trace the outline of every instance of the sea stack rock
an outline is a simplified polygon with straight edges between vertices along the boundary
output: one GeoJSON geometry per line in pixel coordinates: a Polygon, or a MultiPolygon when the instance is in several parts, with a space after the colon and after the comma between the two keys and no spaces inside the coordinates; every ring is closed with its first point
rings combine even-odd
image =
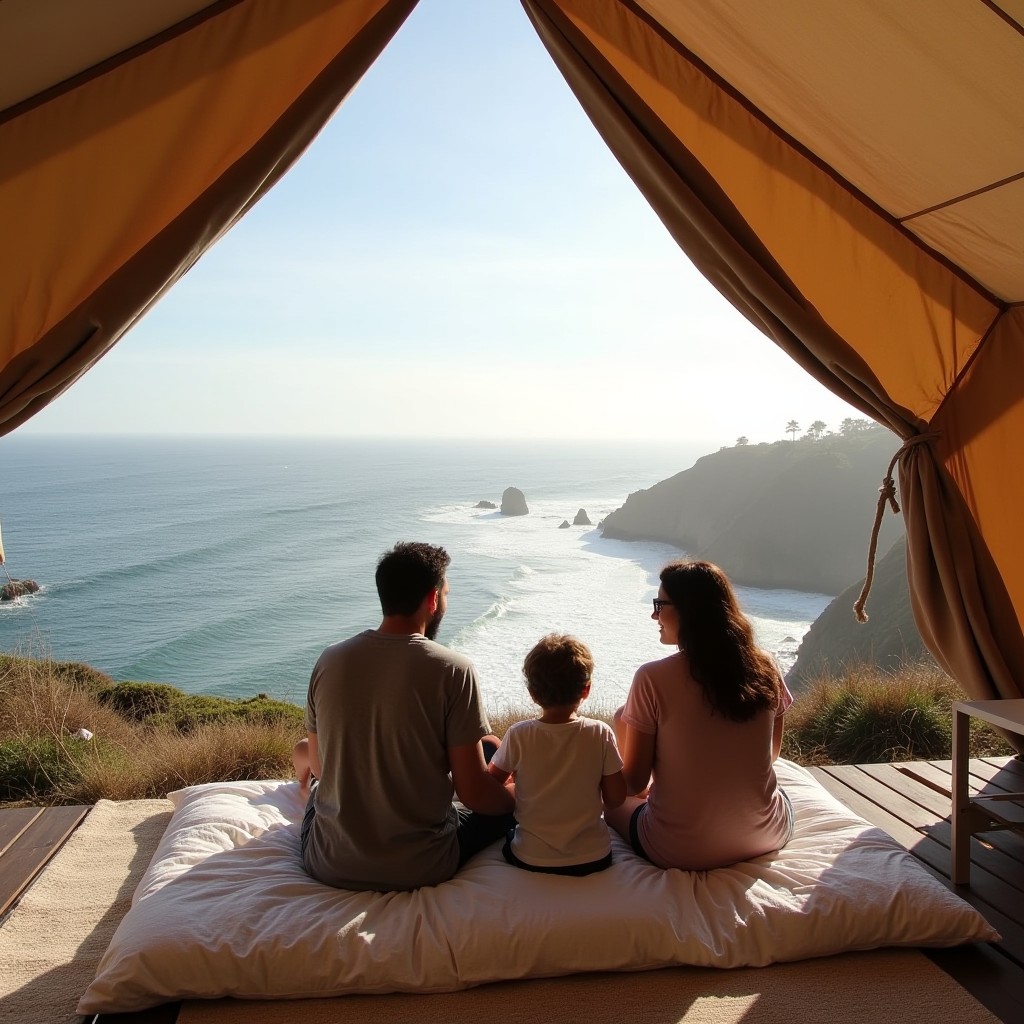
{"type": "Polygon", "coordinates": [[[486,500],[481,500],[473,507],[481,509],[493,509],[497,508],[496,504],[490,501],[486,500]]]}
{"type": "Polygon", "coordinates": [[[568,520],[563,520],[558,529],[568,529],[570,526],[568,520]]]}
{"type": "Polygon", "coordinates": [[[0,590],[0,601],[11,601],[21,596],[38,592],[40,588],[36,582],[31,580],[24,580],[12,579],[9,583],[5,584],[0,590]]]}
{"type": "Polygon", "coordinates": [[[593,525],[587,514],[586,510],[580,507],[574,519],[573,525],[584,525],[589,526],[593,525]]]}
{"type": "Polygon", "coordinates": [[[503,515],[516,516],[529,514],[529,510],[523,492],[517,488],[513,487],[508,487],[503,492],[500,510],[503,515]]]}

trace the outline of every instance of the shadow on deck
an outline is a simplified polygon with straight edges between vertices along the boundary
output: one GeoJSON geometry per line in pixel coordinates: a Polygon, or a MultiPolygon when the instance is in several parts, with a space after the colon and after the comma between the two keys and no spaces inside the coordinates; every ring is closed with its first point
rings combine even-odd
{"type": "MultiPolygon", "coordinates": [[[[954,887],[951,882],[951,806],[952,764],[948,761],[829,766],[812,769],[814,776],[842,803],[896,839],[930,872],[978,910],[1000,933],[1002,941],[924,952],[1001,1020],[1016,1022],[1024,1017],[1024,836],[1012,831],[984,833],[971,839],[971,885],[954,887]]],[[[970,760],[971,794],[996,795],[1024,790],[1024,762],[1013,757],[970,760]]]]}

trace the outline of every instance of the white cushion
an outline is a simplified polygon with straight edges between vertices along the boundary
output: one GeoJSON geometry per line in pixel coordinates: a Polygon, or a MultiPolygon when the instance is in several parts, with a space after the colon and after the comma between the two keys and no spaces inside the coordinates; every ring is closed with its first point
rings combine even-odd
{"type": "Polygon", "coordinates": [[[183,997],[295,998],[360,993],[452,991],[486,982],[600,970],[639,970],[675,964],[727,967],[753,966],[889,945],[942,946],[999,937],[979,914],[933,877],[892,839],[839,804],[802,767],[780,760],[777,771],[795,809],[795,835],[784,851],[707,873],[658,869],[640,858],[614,836],[614,864],[604,872],[581,878],[530,873],[505,864],[497,843],[476,856],[449,882],[411,892],[381,894],[332,889],[307,877],[301,865],[298,833],[303,807],[295,782],[211,783],[170,794],[177,810],[78,1010],[81,1014],[132,1011],[183,997]]]}

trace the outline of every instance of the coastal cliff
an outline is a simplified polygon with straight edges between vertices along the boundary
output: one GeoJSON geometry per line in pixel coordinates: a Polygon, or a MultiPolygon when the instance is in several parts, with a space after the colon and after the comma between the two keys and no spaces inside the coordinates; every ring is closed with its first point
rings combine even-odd
{"type": "MultiPolygon", "coordinates": [[[[899,440],[889,430],[875,426],[857,433],[726,448],[698,460],[694,466],[647,489],[630,494],[626,503],[603,520],[602,535],[609,538],[654,540],[676,545],[692,557],[708,559],[721,566],[736,583],[763,588],[786,588],[837,595],[865,573],[867,549],[880,483],[899,440]]],[[[877,550],[887,551],[903,534],[903,519],[886,511],[877,550]]]]}
{"type": "Polygon", "coordinates": [[[933,661],[919,633],[912,612],[906,568],[906,539],[902,536],[876,564],[872,587],[867,605],[868,622],[858,623],[851,610],[863,587],[863,579],[851,585],[832,601],[814,622],[800,645],[796,661],[786,677],[790,685],[800,689],[824,675],[839,677],[861,666],[873,666],[894,674],[910,662],[933,661]]]}

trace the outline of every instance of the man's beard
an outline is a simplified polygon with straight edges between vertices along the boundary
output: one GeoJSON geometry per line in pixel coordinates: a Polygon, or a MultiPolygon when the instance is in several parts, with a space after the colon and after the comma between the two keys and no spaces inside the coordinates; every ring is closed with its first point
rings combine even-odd
{"type": "Polygon", "coordinates": [[[430,640],[435,640],[439,630],[441,622],[444,616],[444,611],[438,610],[433,615],[426,626],[425,633],[426,638],[430,640]]]}

